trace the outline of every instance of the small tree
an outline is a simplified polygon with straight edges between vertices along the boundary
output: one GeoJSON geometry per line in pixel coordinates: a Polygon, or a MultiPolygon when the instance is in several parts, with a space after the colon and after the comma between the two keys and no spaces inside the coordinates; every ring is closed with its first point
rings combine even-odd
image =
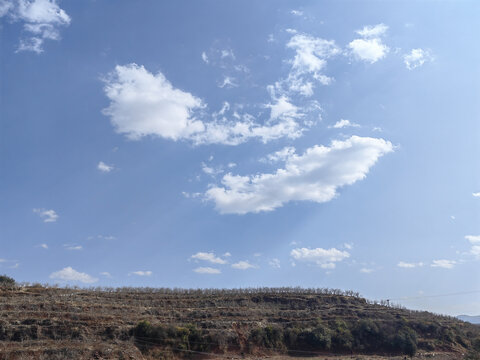
{"type": "Polygon", "coordinates": [[[10,287],[15,285],[16,283],[14,279],[5,275],[0,275],[0,287],[10,287]]]}

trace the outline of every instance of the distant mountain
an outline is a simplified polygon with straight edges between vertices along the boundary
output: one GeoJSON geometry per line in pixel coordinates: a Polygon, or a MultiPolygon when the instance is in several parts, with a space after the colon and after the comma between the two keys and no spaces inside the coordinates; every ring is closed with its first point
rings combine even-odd
{"type": "Polygon", "coordinates": [[[473,324],[480,324],[480,315],[478,316],[460,315],[456,317],[463,321],[472,323],[473,324]]]}

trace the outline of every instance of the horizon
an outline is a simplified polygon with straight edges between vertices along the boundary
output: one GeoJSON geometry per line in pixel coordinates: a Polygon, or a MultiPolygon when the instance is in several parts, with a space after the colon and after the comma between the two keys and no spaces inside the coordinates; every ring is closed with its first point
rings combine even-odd
{"type": "Polygon", "coordinates": [[[186,288],[290,287],[352,289],[368,299],[399,299],[399,306],[449,315],[480,316],[480,169],[477,158],[480,153],[480,47],[474,36],[480,32],[477,16],[480,4],[474,1],[431,3],[424,2],[316,1],[168,2],[146,1],[140,6],[128,1],[0,0],[0,271],[20,282],[40,283],[55,282],[65,286],[186,288]]]}

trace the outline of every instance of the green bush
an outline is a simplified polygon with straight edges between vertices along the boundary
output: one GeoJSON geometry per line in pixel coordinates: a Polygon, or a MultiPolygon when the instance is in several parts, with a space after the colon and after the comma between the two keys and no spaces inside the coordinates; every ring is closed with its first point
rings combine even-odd
{"type": "Polygon", "coordinates": [[[350,351],[353,346],[354,339],[349,328],[345,322],[346,321],[335,321],[330,327],[332,330],[332,335],[331,339],[332,343],[331,347],[335,350],[344,352],[345,351],[350,351]]]}
{"type": "Polygon", "coordinates": [[[205,351],[209,350],[211,340],[208,336],[203,336],[200,330],[193,325],[188,325],[181,327],[159,325],[153,326],[147,321],[141,321],[133,330],[133,334],[141,348],[145,349],[151,346],[148,345],[158,345],[164,347],[170,348],[174,351],[180,351],[184,350],[195,351],[205,351]]]}
{"type": "Polygon", "coordinates": [[[278,327],[268,326],[267,327],[254,329],[250,332],[249,341],[258,346],[271,349],[282,349],[285,347],[283,342],[284,338],[282,329],[278,327]]]}
{"type": "Polygon", "coordinates": [[[393,340],[393,351],[408,355],[413,357],[417,350],[417,336],[414,330],[405,327],[398,332],[395,336],[393,340]]]}
{"type": "Polygon", "coordinates": [[[10,287],[15,285],[16,283],[14,279],[6,275],[0,275],[0,286],[3,287],[10,287]]]}

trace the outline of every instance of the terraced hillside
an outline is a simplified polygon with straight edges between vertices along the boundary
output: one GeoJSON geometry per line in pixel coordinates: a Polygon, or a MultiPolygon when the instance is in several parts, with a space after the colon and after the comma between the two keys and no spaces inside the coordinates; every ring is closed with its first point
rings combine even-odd
{"type": "Polygon", "coordinates": [[[441,353],[450,358],[478,358],[474,349],[480,350],[480,327],[451,318],[424,312],[417,312],[370,302],[351,292],[323,289],[290,289],[200,290],[144,289],[123,288],[119,289],[80,289],[32,286],[0,287],[0,352],[2,359],[138,359],[200,357],[205,358],[281,356],[305,356],[339,354],[350,357],[354,354],[373,354],[385,356],[426,356],[433,353],[441,353]]]}

